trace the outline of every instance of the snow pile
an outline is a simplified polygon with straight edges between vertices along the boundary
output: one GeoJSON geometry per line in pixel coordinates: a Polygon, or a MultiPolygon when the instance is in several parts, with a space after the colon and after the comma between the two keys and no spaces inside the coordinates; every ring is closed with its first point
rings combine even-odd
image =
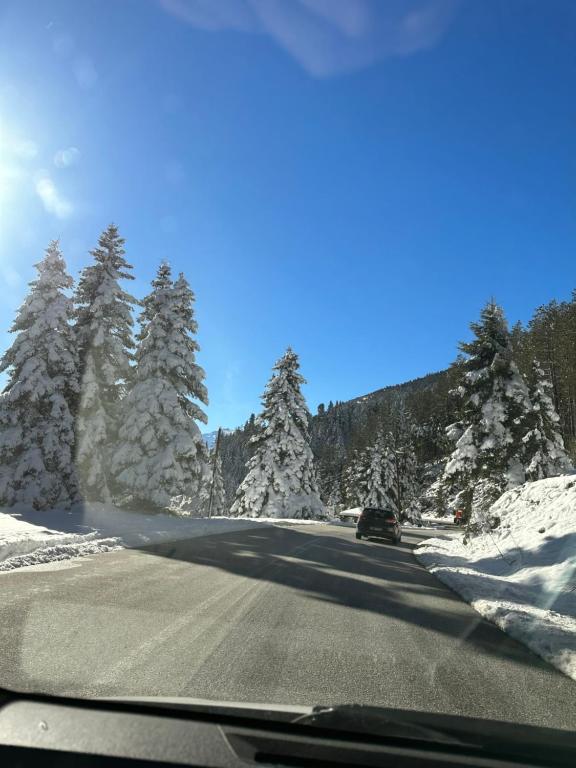
{"type": "Polygon", "coordinates": [[[65,559],[72,557],[101,552],[110,551],[119,547],[117,540],[113,538],[100,539],[96,533],[83,534],[67,533],[51,529],[22,520],[14,515],[0,512],[0,572],[29,565],[65,559]]]}
{"type": "MultiPolygon", "coordinates": [[[[57,509],[40,511],[29,509],[0,511],[0,571],[99,553],[127,547],[135,547],[248,529],[267,522],[263,520],[232,519],[223,517],[201,518],[183,517],[167,514],[149,514],[121,509],[108,504],[92,503],[77,505],[70,509],[57,509]],[[49,520],[52,528],[47,528],[42,524],[49,520]]],[[[286,521],[282,523],[295,523],[302,524],[302,520],[286,521]]]]}
{"type": "Polygon", "coordinates": [[[576,680],[576,475],[566,475],[525,484],[506,493],[489,509],[488,518],[500,518],[499,526],[474,538],[465,546],[460,533],[444,538],[428,539],[418,549],[416,555],[426,567],[470,603],[478,612],[568,675],[576,680]]]}
{"type": "Polygon", "coordinates": [[[287,518],[263,517],[258,518],[232,518],[232,520],[246,520],[255,523],[263,523],[280,527],[296,525],[298,526],[309,525],[321,525],[336,524],[339,522],[335,519],[327,518],[321,520],[315,519],[287,518]]]}
{"type": "Polygon", "coordinates": [[[353,507],[353,508],[341,510],[341,511],[337,513],[336,517],[358,519],[362,513],[363,507],[353,507]]]}
{"type": "Polygon", "coordinates": [[[8,510],[0,510],[0,572],[24,566],[61,560],[124,548],[132,548],[166,542],[252,529],[262,525],[327,525],[334,520],[305,520],[293,518],[232,518],[221,516],[202,518],[164,513],[146,513],[118,508],[113,505],[95,502],[76,505],[70,509],[58,508],[46,511],[21,508],[8,510]],[[42,524],[48,521],[52,527],[48,528],[42,524]]]}
{"type": "Polygon", "coordinates": [[[69,510],[58,509],[36,514],[32,511],[26,513],[26,518],[30,521],[46,520],[48,515],[52,524],[59,529],[68,532],[92,532],[101,537],[117,537],[121,546],[130,547],[166,542],[253,528],[261,521],[214,516],[209,519],[165,513],[150,513],[124,509],[108,504],[94,502],[78,505],[69,510]]]}

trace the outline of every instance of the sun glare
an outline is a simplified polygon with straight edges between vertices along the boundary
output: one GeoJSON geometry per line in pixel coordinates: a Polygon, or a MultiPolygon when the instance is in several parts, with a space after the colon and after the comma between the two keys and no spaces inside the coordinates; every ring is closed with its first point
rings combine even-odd
{"type": "Polygon", "coordinates": [[[10,207],[18,195],[34,189],[34,180],[36,172],[36,166],[39,149],[37,144],[25,135],[24,131],[16,129],[0,116],[0,218],[5,221],[15,213],[14,206],[10,207]]]}

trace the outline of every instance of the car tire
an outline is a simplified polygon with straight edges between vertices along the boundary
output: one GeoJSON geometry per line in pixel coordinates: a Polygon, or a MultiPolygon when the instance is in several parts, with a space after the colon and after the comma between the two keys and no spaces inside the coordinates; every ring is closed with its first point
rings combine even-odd
{"type": "Polygon", "coordinates": [[[355,537],[357,538],[355,539],[361,540],[362,536],[360,533],[356,532],[355,537]]]}

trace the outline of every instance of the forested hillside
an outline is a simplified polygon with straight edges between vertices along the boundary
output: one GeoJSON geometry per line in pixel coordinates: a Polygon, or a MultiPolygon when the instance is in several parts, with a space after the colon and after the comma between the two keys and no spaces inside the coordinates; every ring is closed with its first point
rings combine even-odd
{"type": "MultiPolygon", "coordinates": [[[[311,423],[311,442],[316,462],[323,499],[327,502],[336,485],[340,486],[343,472],[355,454],[374,442],[377,433],[407,434],[414,448],[421,475],[423,466],[443,458],[451,451],[445,428],[459,417],[459,403],[453,392],[461,381],[460,358],[456,357],[454,362],[448,369],[397,385],[387,387],[349,401],[320,404],[311,423]]],[[[562,302],[553,301],[538,308],[526,327],[519,323],[512,328],[511,335],[515,361],[526,380],[532,383],[533,373],[532,361],[536,358],[551,381],[554,405],[560,417],[560,430],[569,453],[574,458],[576,454],[576,290],[570,301],[562,302]]],[[[256,433],[253,414],[243,427],[222,437],[222,461],[227,498],[231,501],[246,472],[245,465],[251,455],[250,438],[256,433]]]]}

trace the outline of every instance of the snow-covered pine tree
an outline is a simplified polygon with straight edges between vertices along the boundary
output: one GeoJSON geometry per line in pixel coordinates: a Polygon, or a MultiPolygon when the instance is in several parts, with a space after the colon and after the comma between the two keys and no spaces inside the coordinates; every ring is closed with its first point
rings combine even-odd
{"type": "MultiPolygon", "coordinates": [[[[113,459],[118,487],[127,495],[126,503],[167,508],[174,497],[186,497],[197,502],[198,512],[202,505],[202,489],[208,475],[206,446],[196,421],[206,422],[206,416],[194,400],[207,404],[208,396],[203,381],[205,373],[195,360],[198,345],[194,337],[197,327],[193,312],[194,295],[183,275],[172,285],[169,265],[162,264],[153,283],[153,290],[143,301],[140,332],[137,337],[136,364],[126,397],[123,401],[118,443],[113,459]]],[[[187,512],[193,511],[188,503],[187,512]]]]}
{"type": "Polygon", "coordinates": [[[210,463],[211,471],[209,477],[209,487],[206,488],[207,494],[207,512],[210,512],[210,495],[212,496],[211,511],[211,516],[221,515],[225,515],[227,506],[226,501],[226,496],[223,477],[221,456],[217,455],[216,457],[210,456],[210,463]]]}
{"type": "Polygon", "coordinates": [[[395,449],[390,448],[390,458],[392,466],[394,495],[398,512],[402,515],[404,509],[410,506],[417,494],[417,462],[416,457],[412,443],[408,441],[402,445],[398,445],[395,449]]]}
{"type": "Polygon", "coordinates": [[[78,500],[78,489],[74,463],[74,423],[70,405],[78,392],[78,360],[73,330],[70,323],[73,313],[73,302],[65,293],[74,283],[68,274],[57,241],[52,241],[42,261],[36,265],[38,277],[30,283],[30,292],[19,310],[11,330],[17,337],[0,361],[0,371],[8,371],[8,380],[0,399],[0,503],[10,506],[19,502],[40,509],[61,505],[67,506],[78,500]]]}
{"type": "Polygon", "coordinates": [[[125,261],[124,240],[113,223],[100,236],[98,246],[91,253],[95,262],[82,270],[75,296],[76,307],[76,336],[80,357],[81,389],[76,408],[76,463],[82,494],[87,500],[111,501],[111,473],[109,462],[116,444],[120,401],[131,374],[130,364],[134,345],[132,331],[132,305],[137,301],[120,287],[120,281],[133,278],[129,271],[132,267],[125,261]]]}
{"type": "Polygon", "coordinates": [[[532,481],[559,475],[573,469],[564,447],[563,439],[559,430],[559,417],[555,409],[552,396],[552,385],[538,361],[534,360],[532,364],[532,384],[530,391],[533,408],[530,421],[532,429],[524,436],[526,475],[527,479],[532,481]]]}
{"type": "Polygon", "coordinates": [[[354,508],[360,506],[363,501],[363,492],[367,459],[367,455],[365,451],[354,450],[343,470],[342,477],[342,489],[343,501],[345,508],[354,508]]]}
{"type": "Polygon", "coordinates": [[[392,454],[383,436],[379,435],[374,444],[367,451],[367,458],[361,490],[362,498],[361,506],[392,510],[397,511],[397,502],[394,491],[395,472],[392,454]]]}
{"type": "Polygon", "coordinates": [[[418,429],[406,405],[404,397],[398,396],[393,404],[390,416],[390,429],[386,440],[390,454],[390,459],[393,469],[393,494],[398,512],[402,515],[403,510],[410,505],[416,494],[417,470],[417,461],[414,449],[413,438],[418,435],[418,429]]]}
{"type": "Polygon", "coordinates": [[[350,481],[351,463],[347,462],[343,465],[340,484],[341,494],[341,500],[344,509],[353,507],[355,505],[350,503],[350,495],[349,491],[350,487],[350,481]]]}
{"type": "Polygon", "coordinates": [[[247,465],[247,474],[240,486],[230,513],[236,516],[312,519],[325,517],[326,513],[319,495],[308,430],[310,415],[300,388],[305,381],[299,371],[298,357],[289,347],[285,354],[275,365],[263,397],[263,410],[258,420],[258,431],[252,439],[254,453],[247,465]]]}
{"type": "Polygon", "coordinates": [[[336,475],[333,479],[330,492],[329,492],[326,506],[330,514],[333,516],[337,515],[344,507],[341,486],[341,479],[340,475],[336,475]]]}
{"type": "Polygon", "coordinates": [[[460,494],[459,501],[469,515],[475,483],[481,480],[489,480],[492,488],[501,492],[525,481],[525,471],[522,461],[524,448],[523,439],[528,431],[531,406],[528,389],[513,360],[509,333],[502,309],[491,300],[482,311],[480,321],[470,325],[476,337],[470,342],[459,345],[467,357],[461,364],[463,376],[459,391],[462,403],[461,421],[448,427],[448,432],[456,444],[444,471],[443,482],[450,497],[460,494]]]}

